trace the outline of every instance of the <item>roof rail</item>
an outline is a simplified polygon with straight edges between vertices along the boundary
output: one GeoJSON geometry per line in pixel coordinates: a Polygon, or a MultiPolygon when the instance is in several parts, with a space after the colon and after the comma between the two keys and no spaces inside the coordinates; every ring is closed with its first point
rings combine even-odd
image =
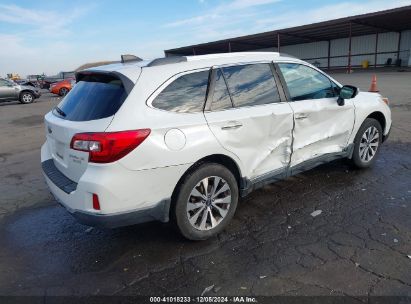
{"type": "Polygon", "coordinates": [[[156,66],[170,64],[183,62],[187,62],[187,58],[185,57],[177,56],[174,56],[170,57],[158,58],[151,61],[147,66],[147,67],[151,67],[156,66]]]}
{"type": "Polygon", "coordinates": [[[143,59],[137,56],[128,54],[124,54],[126,55],[121,55],[121,63],[131,62],[138,61],[142,61],[143,59]]]}
{"type": "Polygon", "coordinates": [[[252,52],[234,52],[216,53],[200,55],[194,55],[186,56],[188,61],[194,61],[207,59],[211,59],[230,58],[241,57],[253,55],[262,55],[267,54],[279,56],[279,52],[265,52],[256,51],[252,52]]]}

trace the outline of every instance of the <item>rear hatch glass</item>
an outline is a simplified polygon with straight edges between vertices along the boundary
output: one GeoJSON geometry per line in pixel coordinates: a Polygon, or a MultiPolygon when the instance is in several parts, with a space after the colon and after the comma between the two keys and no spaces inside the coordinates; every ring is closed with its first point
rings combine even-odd
{"type": "Polygon", "coordinates": [[[82,76],[79,82],[75,84],[72,90],[54,110],[53,113],[61,118],[72,121],[87,121],[100,119],[112,116],[116,113],[123,103],[127,96],[127,93],[121,80],[110,74],[88,74],[82,76]]]}
{"type": "Polygon", "coordinates": [[[88,163],[88,153],[71,149],[70,144],[71,140],[76,133],[95,132],[104,132],[112,121],[112,118],[121,106],[126,98],[128,93],[124,88],[121,80],[110,74],[101,74],[81,75],[78,79],[79,81],[57,107],[50,113],[45,116],[45,122],[47,141],[48,147],[55,165],[64,175],[73,181],[77,182],[83,174],[87,167],[88,163]]]}

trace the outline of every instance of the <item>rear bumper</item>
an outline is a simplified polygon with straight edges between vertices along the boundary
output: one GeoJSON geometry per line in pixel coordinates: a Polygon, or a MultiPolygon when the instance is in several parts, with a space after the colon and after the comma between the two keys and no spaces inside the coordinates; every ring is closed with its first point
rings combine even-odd
{"type": "MultiPolygon", "coordinates": [[[[77,189],[77,184],[70,180],[58,171],[54,171],[50,170],[50,163],[53,160],[48,160],[42,163],[43,173],[50,190],[57,202],[61,205],[74,217],[81,223],[86,225],[104,228],[112,228],[137,224],[147,222],[154,221],[169,222],[169,217],[170,199],[164,199],[140,208],[137,207],[138,203],[134,207],[122,212],[104,213],[104,211],[100,211],[88,209],[79,209],[71,207],[77,203],[84,196],[89,197],[88,192],[77,189]]],[[[121,205],[122,202],[113,200],[109,202],[116,205],[121,205]]],[[[99,198],[104,201],[107,201],[107,198],[100,194],[99,198]]],[[[143,198],[139,197],[140,201],[143,198]]]]}
{"type": "Polygon", "coordinates": [[[111,228],[136,224],[151,221],[168,222],[171,196],[176,184],[190,165],[173,166],[147,170],[129,170],[117,163],[102,166],[89,164],[86,170],[77,182],[70,179],[57,169],[46,145],[42,146],[42,162],[43,174],[50,190],[56,200],[81,223],[92,226],[111,228]],[[93,208],[92,197],[94,193],[98,195],[101,211],[93,208]]]}
{"type": "Polygon", "coordinates": [[[72,210],[60,202],[60,204],[68,210],[73,217],[77,219],[77,221],[83,224],[90,226],[104,228],[113,228],[132,225],[138,224],[146,222],[155,221],[168,222],[169,219],[168,214],[169,214],[170,200],[163,200],[152,207],[145,209],[135,210],[128,212],[116,214],[100,214],[92,213],[84,211],[76,210],[72,210]]]}
{"type": "Polygon", "coordinates": [[[53,159],[49,159],[41,163],[43,172],[44,174],[54,185],[67,194],[69,194],[77,189],[77,183],[73,181],[68,178],[58,170],[54,163],[53,159]]]}

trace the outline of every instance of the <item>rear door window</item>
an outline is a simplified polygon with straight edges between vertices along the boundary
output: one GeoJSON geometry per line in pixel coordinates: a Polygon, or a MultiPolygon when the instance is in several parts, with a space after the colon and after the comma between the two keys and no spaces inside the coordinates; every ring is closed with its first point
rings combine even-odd
{"type": "Polygon", "coordinates": [[[279,95],[274,76],[271,70],[270,64],[264,63],[253,64],[224,67],[223,72],[235,107],[260,105],[279,102],[281,101],[279,95]]]}
{"type": "Polygon", "coordinates": [[[67,120],[74,121],[86,121],[100,119],[109,117],[115,114],[121,106],[126,98],[127,94],[120,79],[110,75],[98,74],[92,74],[83,77],[73,88],[67,96],[62,101],[53,112],[56,115],[67,120]]]}
{"type": "Polygon", "coordinates": [[[182,75],[167,86],[152,102],[152,106],[156,108],[169,111],[186,113],[187,112],[201,112],[203,109],[205,101],[208,83],[209,71],[196,72],[188,74],[182,75]]]}
{"type": "Polygon", "coordinates": [[[216,69],[215,85],[213,95],[211,106],[211,110],[220,110],[232,108],[232,102],[230,96],[223,74],[219,68],[217,71],[216,69]]]}

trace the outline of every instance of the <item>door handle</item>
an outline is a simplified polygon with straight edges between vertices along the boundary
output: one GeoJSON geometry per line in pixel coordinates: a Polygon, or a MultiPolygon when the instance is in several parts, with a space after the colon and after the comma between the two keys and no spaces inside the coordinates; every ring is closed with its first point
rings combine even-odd
{"type": "Polygon", "coordinates": [[[231,121],[228,123],[229,124],[220,128],[223,130],[237,129],[243,126],[240,122],[236,121],[231,121]]]}
{"type": "Polygon", "coordinates": [[[301,113],[302,114],[297,114],[295,117],[296,120],[302,120],[308,118],[308,115],[307,114],[301,113]]]}

